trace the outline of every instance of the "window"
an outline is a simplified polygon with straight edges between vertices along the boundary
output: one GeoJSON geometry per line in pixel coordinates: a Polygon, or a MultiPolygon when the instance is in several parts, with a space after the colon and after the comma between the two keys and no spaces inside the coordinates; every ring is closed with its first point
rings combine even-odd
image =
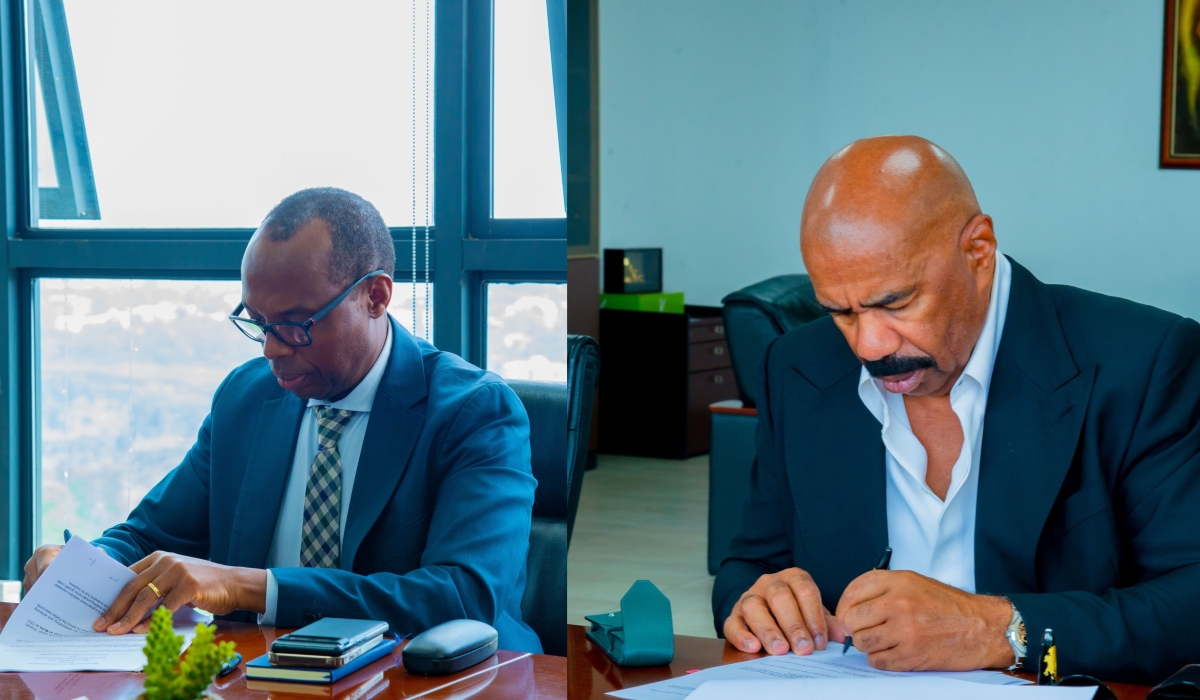
{"type": "Polygon", "coordinates": [[[495,218],[565,218],[564,196],[552,72],[546,0],[496,0],[494,11],[494,95],[493,121],[494,137],[493,206],[495,218]]]}
{"type": "MultiPolygon", "coordinates": [[[[40,431],[39,510],[38,544],[58,542],[65,527],[90,539],[124,519],[145,494],[181,460],[194,441],[219,384],[236,366],[261,355],[261,346],[245,338],[226,318],[242,299],[239,281],[78,279],[41,278],[36,281],[40,431]]],[[[411,330],[411,284],[396,283],[392,303],[398,321],[411,330]]],[[[429,288],[417,285],[418,308],[422,308],[429,288]]]]}
{"type": "Polygon", "coordinates": [[[431,338],[433,324],[432,285],[421,282],[413,282],[411,276],[406,280],[402,276],[398,279],[394,279],[392,296],[388,308],[391,315],[412,334],[424,339],[431,338]]]}
{"type": "Polygon", "coordinates": [[[57,541],[64,526],[90,537],[122,518],[152,484],[182,459],[209,407],[213,390],[231,368],[261,351],[226,322],[248,233],[282,197],[307,186],[333,185],[357,192],[379,206],[396,242],[397,266],[391,312],[401,323],[449,351],[516,377],[565,377],[565,341],[550,338],[565,328],[565,278],[562,177],[565,83],[565,4],[534,0],[414,0],[410,2],[279,0],[166,3],[149,0],[20,0],[23,23],[0,23],[4,46],[25,46],[25,54],[0,56],[0,99],[19,113],[0,134],[0,190],[20,193],[10,225],[0,301],[10,343],[0,343],[0,394],[11,398],[0,409],[0,498],[17,507],[0,512],[0,578],[16,578],[36,543],[57,541]],[[486,338],[488,299],[494,297],[498,334],[486,338]],[[509,295],[516,283],[529,283],[531,291],[509,295]],[[525,296],[553,302],[530,306],[525,296]]]}
{"type": "Polygon", "coordinates": [[[241,298],[239,281],[184,281],[41,278],[36,282],[40,433],[40,528],[37,543],[59,542],[64,528],[89,538],[97,537],[105,528],[123,520],[151,487],[179,462],[194,441],[218,385],[233,368],[261,354],[260,347],[243,336],[225,319],[241,298]]]}
{"type": "Polygon", "coordinates": [[[354,191],[376,204],[390,226],[426,225],[431,207],[432,115],[425,109],[433,100],[433,1],[324,3],[316,0],[165,2],[158,0],[27,0],[36,40],[30,43],[31,148],[36,150],[32,225],[51,228],[254,228],[278,200],[305,187],[331,185],[354,191]],[[81,203],[93,172],[92,202],[75,208],[55,203],[74,192],[81,203]]]}
{"type": "Polygon", "coordinates": [[[567,348],[566,339],[567,285],[559,283],[493,283],[487,284],[487,368],[508,379],[567,382],[567,348]]]}

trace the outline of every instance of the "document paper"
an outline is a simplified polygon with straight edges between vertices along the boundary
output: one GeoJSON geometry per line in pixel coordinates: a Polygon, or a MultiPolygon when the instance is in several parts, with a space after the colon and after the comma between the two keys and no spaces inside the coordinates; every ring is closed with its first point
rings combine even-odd
{"type": "MultiPolygon", "coordinates": [[[[0,635],[0,672],[55,671],[137,671],[144,666],[144,634],[109,635],[92,631],[92,623],[110,606],[126,583],[136,576],[132,571],[77,535],[67,543],[12,614],[0,635]]],[[[189,633],[184,635],[187,642],[193,636],[189,633]]]]}
{"type": "Polygon", "coordinates": [[[974,700],[1092,700],[1096,691],[1095,687],[1010,686],[967,684],[962,681],[936,677],[914,677],[902,680],[890,679],[811,679],[789,680],[705,681],[687,700],[727,700],[741,698],[835,698],[839,700],[960,700],[968,697],[974,700]]]}
{"type": "Polygon", "coordinates": [[[688,675],[607,694],[628,700],[675,700],[686,697],[707,681],[743,681],[781,679],[869,679],[892,680],[899,683],[915,678],[938,678],[993,685],[1028,685],[1026,681],[994,671],[904,673],[883,671],[871,667],[867,661],[867,655],[852,648],[846,655],[842,655],[842,645],[831,641],[826,649],[807,656],[797,656],[791,653],[779,656],[768,656],[748,661],[705,669],[688,675]]]}

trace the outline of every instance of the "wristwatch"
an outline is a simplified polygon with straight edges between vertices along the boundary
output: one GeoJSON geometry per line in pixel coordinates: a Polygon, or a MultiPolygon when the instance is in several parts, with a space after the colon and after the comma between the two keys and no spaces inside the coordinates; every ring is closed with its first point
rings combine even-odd
{"type": "Polygon", "coordinates": [[[1025,660],[1027,651],[1025,623],[1020,613],[1010,600],[1009,602],[1012,607],[1012,615],[1010,623],[1006,631],[1006,637],[1014,655],[1014,664],[1006,670],[1014,670],[1022,666],[1025,660]]]}

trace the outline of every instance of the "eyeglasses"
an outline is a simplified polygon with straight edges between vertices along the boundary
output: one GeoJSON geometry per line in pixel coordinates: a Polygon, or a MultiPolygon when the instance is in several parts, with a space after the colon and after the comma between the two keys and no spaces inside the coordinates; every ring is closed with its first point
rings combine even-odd
{"type": "Polygon", "coordinates": [[[245,303],[239,304],[229,319],[247,337],[259,343],[265,343],[267,331],[287,346],[294,347],[303,347],[312,344],[310,328],[336,307],[362,282],[379,275],[387,273],[381,269],[369,273],[359,278],[328,304],[317,312],[308,320],[301,322],[293,322],[287,321],[271,323],[263,323],[240,315],[245,309],[245,303]]]}

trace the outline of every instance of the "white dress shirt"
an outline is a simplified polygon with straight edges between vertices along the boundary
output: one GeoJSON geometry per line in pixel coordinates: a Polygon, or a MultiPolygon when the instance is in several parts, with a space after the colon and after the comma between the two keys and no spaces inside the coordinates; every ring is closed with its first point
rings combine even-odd
{"type": "Polygon", "coordinates": [[[882,425],[881,433],[886,451],[886,501],[889,544],[892,548],[891,570],[911,570],[969,592],[975,592],[974,539],[980,455],[987,399],[993,368],[1006,317],[1011,279],[1011,263],[998,252],[986,321],[968,363],[950,393],[951,408],[960,421],[964,438],[961,452],[953,467],[951,482],[944,502],[926,484],[927,453],[911,429],[902,395],[889,392],[863,368],[860,375],[859,392],[861,400],[882,425]]]}
{"type": "MultiPolygon", "coordinates": [[[[259,616],[259,624],[273,625],[276,619],[278,592],[277,581],[270,568],[299,567],[304,495],[310,469],[318,450],[316,410],[306,410],[301,422],[293,462],[266,562],[267,578],[266,612],[259,616]]],[[[384,347],[369,372],[347,396],[337,402],[315,399],[308,400],[308,409],[326,406],[355,412],[341,433],[337,445],[341,458],[342,479],[339,518],[339,537],[344,538],[354,481],[372,405],[392,348],[392,340],[389,323],[384,347]]]]}

